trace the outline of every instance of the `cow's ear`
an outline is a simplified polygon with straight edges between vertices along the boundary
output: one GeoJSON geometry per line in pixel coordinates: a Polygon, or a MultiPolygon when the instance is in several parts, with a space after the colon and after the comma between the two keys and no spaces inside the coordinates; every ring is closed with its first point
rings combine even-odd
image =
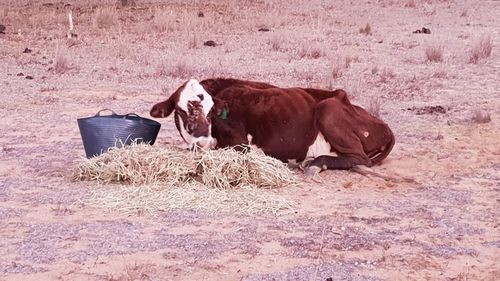
{"type": "Polygon", "coordinates": [[[218,116],[224,115],[223,114],[223,112],[226,111],[227,113],[228,109],[228,106],[226,101],[219,99],[215,97],[212,97],[213,101],[214,101],[213,112],[218,116]]]}
{"type": "Polygon", "coordinates": [[[155,104],[152,108],[150,112],[150,116],[157,118],[162,118],[167,117],[172,113],[175,108],[175,103],[174,99],[171,97],[165,101],[155,104]]]}

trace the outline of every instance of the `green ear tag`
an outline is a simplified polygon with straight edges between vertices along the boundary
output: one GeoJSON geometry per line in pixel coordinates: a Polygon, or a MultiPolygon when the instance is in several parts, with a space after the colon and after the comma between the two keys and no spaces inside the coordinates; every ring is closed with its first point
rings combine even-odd
{"type": "Polygon", "coordinates": [[[227,108],[224,108],[222,114],[221,113],[221,118],[222,120],[226,120],[228,115],[228,111],[227,108]]]}

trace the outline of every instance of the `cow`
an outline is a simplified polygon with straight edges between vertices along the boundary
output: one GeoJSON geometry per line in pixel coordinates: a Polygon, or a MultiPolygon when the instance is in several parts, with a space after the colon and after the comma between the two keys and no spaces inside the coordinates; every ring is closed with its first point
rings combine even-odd
{"type": "Polygon", "coordinates": [[[301,87],[285,88],[277,87],[267,83],[224,78],[199,80],[191,79],[178,88],[168,99],[153,106],[150,112],[151,116],[157,118],[168,117],[173,111],[176,126],[182,137],[190,147],[213,148],[238,147],[242,145],[255,145],[267,155],[285,162],[293,161],[307,163],[305,170],[306,174],[314,174],[327,169],[347,170],[361,165],[368,167],[378,164],[389,155],[395,143],[394,135],[386,123],[370,114],[361,107],[351,104],[345,91],[340,89],[332,91],[301,87]]]}

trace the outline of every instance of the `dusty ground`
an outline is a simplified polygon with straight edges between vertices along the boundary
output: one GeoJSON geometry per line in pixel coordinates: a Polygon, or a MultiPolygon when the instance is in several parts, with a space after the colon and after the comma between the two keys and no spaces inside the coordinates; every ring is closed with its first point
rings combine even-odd
{"type": "MultiPolygon", "coordinates": [[[[112,8],[116,2],[80,1],[0,1],[0,23],[7,28],[0,36],[0,280],[474,280],[498,280],[500,273],[500,183],[500,58],[499,1],[420,0],[390,1],[175,1],[153,3],[137,0],[135,6],[112,8]],[[367,106],[378,97],[381,106],[380,115],[393,129],[398,141],[393,152],[377,171],[415,177],[417,184],[392,183],[347,172],[324,172],[320,183],[304,179],[300,185],[275,192],[295,204],[294,215],[272,216],[212,215],[186,210],[174,210],[153,216],[128,216],[82,204],[94,183],[75,183],[69,179],[77,161],[84,153],[75,119],[94,114],[100,108],[110,108],[122,114],[132,112],[146,116],[152,104],[161,100],[189,77],[203,78],[226,76],[264,81],[283,86],[311,86],[323,88],[346,88],[356,104],[367,106]],[[472,49],[487,35],[493,45],[490,57],[469,64],[472,49]],[[77,38],[67,39],[67,11],[72,9],[77,38]],[[442,51],[442,61],[427,62],[426,50],[442,51]],[[490,115],[491,122],[478,122],[479,111],[490,115]],[[430,28],[431,34],[411,33],[423,27],[430,28]],[[218,43],[214,48],[202,45],[208,39],[218,43]]],[[[163,121],[157,145],[182,144],[170,118],[163,121]]]]}

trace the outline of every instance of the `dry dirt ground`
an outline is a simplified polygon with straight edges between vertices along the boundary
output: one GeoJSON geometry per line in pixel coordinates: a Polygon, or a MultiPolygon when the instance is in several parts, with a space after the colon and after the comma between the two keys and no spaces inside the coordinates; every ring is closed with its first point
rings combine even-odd
{"type": "MultiPolygon", "coordinates": [[[[135,5],[117,6],[115,1],[0,1],[0,24],[6,27],[0,38],[0,278],[4,280],[468,280],[498,280],[500,273],[500,135],[499,124],[500,102],[500,1],[445,0],[297,1],[236,0],[210,1],[135,1],[135,5]],[[390,157],[375,171],[415,177],[417,184],[395,183],[348,172],[322,172],[320,182],[303,178],[299,186],[274,191],[278,195],[294,203],[295,213],[278,216],[257,216],[172,210],[154,215],[124,215],[116,211],[90,207],[82,203],[96,183],[70,181],[77,160],[84,154],[76,119],[95,114],[99,109],[110,108],[122,114],[132,112],[148,117],[149,108],[172,92],[188,78],[202,79],[216,76],[232,77],[264,81],[283,86],[311,86],[321,88],[345,88],[355,103],[372,109],[392,127],[398,141],[390,157]],[[73,13],[75,38],[67,39],[69,10],[73,13]],[[423,27],[431,29],[430,34],[412,32],[423,27]],[[203,45],[212,39],[217,46],[203,45]]],[[[165,119],[156,145],[183,145],[170,117],[165,119]]]]}

